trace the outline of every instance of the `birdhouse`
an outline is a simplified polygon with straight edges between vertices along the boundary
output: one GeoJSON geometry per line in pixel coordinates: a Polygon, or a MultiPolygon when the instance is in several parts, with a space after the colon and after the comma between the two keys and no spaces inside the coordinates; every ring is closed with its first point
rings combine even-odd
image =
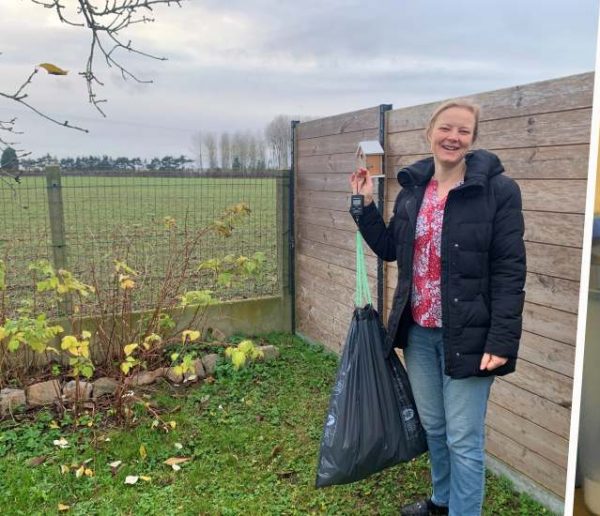
{"type": "Polygon", "coordinates": [[[367,169],[371,177],[384,177],[383,168],[383,159],[384,151],[378,140],[372,140],[368,141],[360,141],[356,153],[357,163],[357,167],[367,169]]]}

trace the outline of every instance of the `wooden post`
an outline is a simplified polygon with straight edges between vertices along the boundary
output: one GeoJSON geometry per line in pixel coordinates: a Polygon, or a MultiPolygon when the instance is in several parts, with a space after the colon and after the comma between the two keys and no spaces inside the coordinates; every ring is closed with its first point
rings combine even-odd
{"type": "MultiPolygon", "coordinates": [[[[63,269],[67,269],[67,254],[64,215],[60,169],[58,166],[46,166],[46,172],[47,194],[49,221],[51,232],[51,245],[53,252],[53,264],[56,271],[63,269]]],[[[65,314],[70,314],[71,302],[66,300],[59,304],[59,311],[65,314]]]]}

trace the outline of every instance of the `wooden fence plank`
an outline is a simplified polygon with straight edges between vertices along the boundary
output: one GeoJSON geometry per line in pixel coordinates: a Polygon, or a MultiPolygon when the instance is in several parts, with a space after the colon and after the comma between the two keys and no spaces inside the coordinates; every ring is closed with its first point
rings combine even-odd
{"type": "MultiPolygon", "coordinates": [[[[307,255],[343,267],[353,271],[355,270],[355,253],[343,250],[301,238],[297,238],[297,253],[307,255]]],[[[376,275],[376,260],[368,255],[366,258],[367,267],[367,271],[370,276],[376,275]]]]}
{"type": "Polygon", "coordinates": [[[530,302],[542,305],[572,313],[577,313],[578,306],[579,286],[579,282],[572,281],[528,272],[525,286],[526,298],[530,302]]]}
{"type": "MultiPolygon", "coordinates": [[[[544,212],[583,214],[585,210],[585,203],[587,183],[585,180],[566,180],[517,180],[522,194],[523,210],[544,212]]],[[[386,213],[391,213],[393,209],[393,204],[400,189],[400,185],[395,181],[389,181],[386,185],[386,213]]]]}
{"type": "Polygon", "coordinates": [[[555,464],[549,460],[519,444],[509,437],[487,426],[486,437],[487,446],[486,450],[491,454],[500,460],[511,465],[515,469],[539,484],[550,490],[559,496],[564,497],[566,474],[565,469],[555,464]]]}
{"type": "Polygon", "coordinates": [[[513,440],[528,449],[548,459],[557,465],[566,470],[568,458],[568,440],[533,423],[517,415],[503,407],[490,400],[486,421],[487,425],[497,431],[509,436],[513,440]]]}
{"type": "Polygon", "coordinates": [[[579,281],[581,270],[581,250],[576,248],[564,247],[555,245],[526,242],[527,264],[527,268],[529,272],[567,279],[574,281],[579,281]]]}
{"type": "Polygon", "coordinates": [[[375,140],[379,138],[379,131],[374,129],[368,129],[355,132],[321,137],[319,138],[299,140],[298,143],[299,154],[306,156],[327,155],[341,153],[355,153],[359,142],[365,140],[375,140]]]}
{"type": "Polygon", "coordinates": [[[517,368],[515,372],[504,377],[508,383],[510,383],[559,405],[570,409],[572,400],[572,388],[573,380],[567,376],[544,368],[521,359],[517,364],[517,368]]]}
{"type": "MultiPolygon", "coordinates": [[[[494,151],[503,163],[506,174],[515,179],[587,179],[589,147],[588,143],[571,144],[552,147],[531,147],[515,149],[498,149],[494,151]]],[[[395,180],[398,170],[430,155],[428,148],[425,154],[398,155],[386,154],[386,176],[390,179],[395,180]]],[[[481,148],[478,142],[475,148],[481,148]]]]}
{"type": "MultiPolygon", "coordinates": [[[[356,231],[347,231],[337,230],[313,224],[298,224],[298,236],[307,240],[324,244],[337,248],[352,252],[356,252],[356,231]]],[[[364,245],[365,256],[375,257],[373,251],[366,245],[364,245]]]]}
{"type": "Polygon", "coordinates": [[[309,156],[299,155],[297,159],[297,166],[296,170],[298,178],[302,176],[317,174],[334,174],[347,175],[356,169],[356,158],[355,154],[356,148],[351,152],[339,154],[309,156]]]}
{"type": "Polygon", "coordinates": [[[584,214],[572,214],[530,211],[523,211],[525,226],[525,240],[532,242],[545,243],[563,246],[578,247],[581,254],[580,248],[582,247],[583,240],[584,214]]]}
{"type": "Polygon", "coordinates": [[[526,419],[566,439],[569,439],[570,429],[570,409],[564,407],[519,387],[506,381],[509,376],[496,378],[493,385],[490,395],[490,400],[497,404],[526,419]]]}
{"type": "MultiPolygon", "coordinates": [[[[484,121],[480,123],[480,135],[477,141],[478,147],[491,150],[499,149],[580,144],[589,141],[591,118],[591,108],[584,108],[579,110],[555,112],[516,117],[490,121],[484,121]]],[[[429,153],[429,145],[423,137],[423,131],[419,129],[405,132],[388,134],[386,142],[386,149],[389,155],[424,154],[429,153]]]]}
{"type": "Polygon", "coordinates": [[[300,140],[309,139],[338,134],[360,131],[367,129],[374,129],[378,130],[380,121],[379,106],[368,108],[361,110],[318,119],[300,123],[296,129],[296,138],[300,140]]]}
{"type": "Polygon", "coordinates": [[[569,377],[573,379],[575,349],[573,346],[563,343],[538,335],[525,331],[522,334],[519,351],[519,357],[529,362],[569,377]]]}
{"type": "MultiPolygon", "coordinates": [[[[482,120],[487,120],[556,111],[558,106],[563,110],[584,108],[592,106],[592,88],[594,77],[594,73],[584,73],[559,79],[546,80],[522,86],[507,88],[465,97],[480,105],[482,112],[482,120]]],[[[390,133],[425,128],[434,109],[438,106],[440,102],[435,102],[422,105],[392,110],[386,114],[386,128],[390,133]]]]}
{"type": "Polygon", "coordinates": [[[347,211],[342,211],[311,207],[310,209],[304,209],[296,214],[296,220],[298,225],[311,224],[319,225],[334,230],[338,230],[355,232],[357,227],[353,219],[347,211]]]}
{"type": "Polygon", "coordinates": [[[537,304],[529,302],[526,294],[526,301],[524,305],[523,318],[523,327],[526,331],[574,346],[576,341],[577,314],[563,311],[548,307],[543,304],[537,304]]]}

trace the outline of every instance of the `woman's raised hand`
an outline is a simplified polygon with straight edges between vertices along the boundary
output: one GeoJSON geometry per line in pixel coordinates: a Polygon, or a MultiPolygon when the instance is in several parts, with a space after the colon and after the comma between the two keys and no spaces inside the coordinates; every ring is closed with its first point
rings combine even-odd
{"type": "Polygon", "coordinates": [[[373,201],[373,193],[374,189],[372,177],[368,173],[367,169],[363,168],[360,168],[350,175],[350,182],[353,194],[360,194],[364,196],[364,204],[369,206],[373,201]]]}

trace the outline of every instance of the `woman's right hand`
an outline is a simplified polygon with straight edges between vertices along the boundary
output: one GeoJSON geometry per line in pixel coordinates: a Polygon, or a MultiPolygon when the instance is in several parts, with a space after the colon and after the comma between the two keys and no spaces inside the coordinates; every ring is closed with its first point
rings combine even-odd
{"type": "Polygon", "coordinates": [[[364,205],[370,205],[373,201],[373,194],[374,188],[373,181],[366,168],[360,168],[350,175],[350,182],[353,194],[360,194],[364,196],[364,205]]]}

